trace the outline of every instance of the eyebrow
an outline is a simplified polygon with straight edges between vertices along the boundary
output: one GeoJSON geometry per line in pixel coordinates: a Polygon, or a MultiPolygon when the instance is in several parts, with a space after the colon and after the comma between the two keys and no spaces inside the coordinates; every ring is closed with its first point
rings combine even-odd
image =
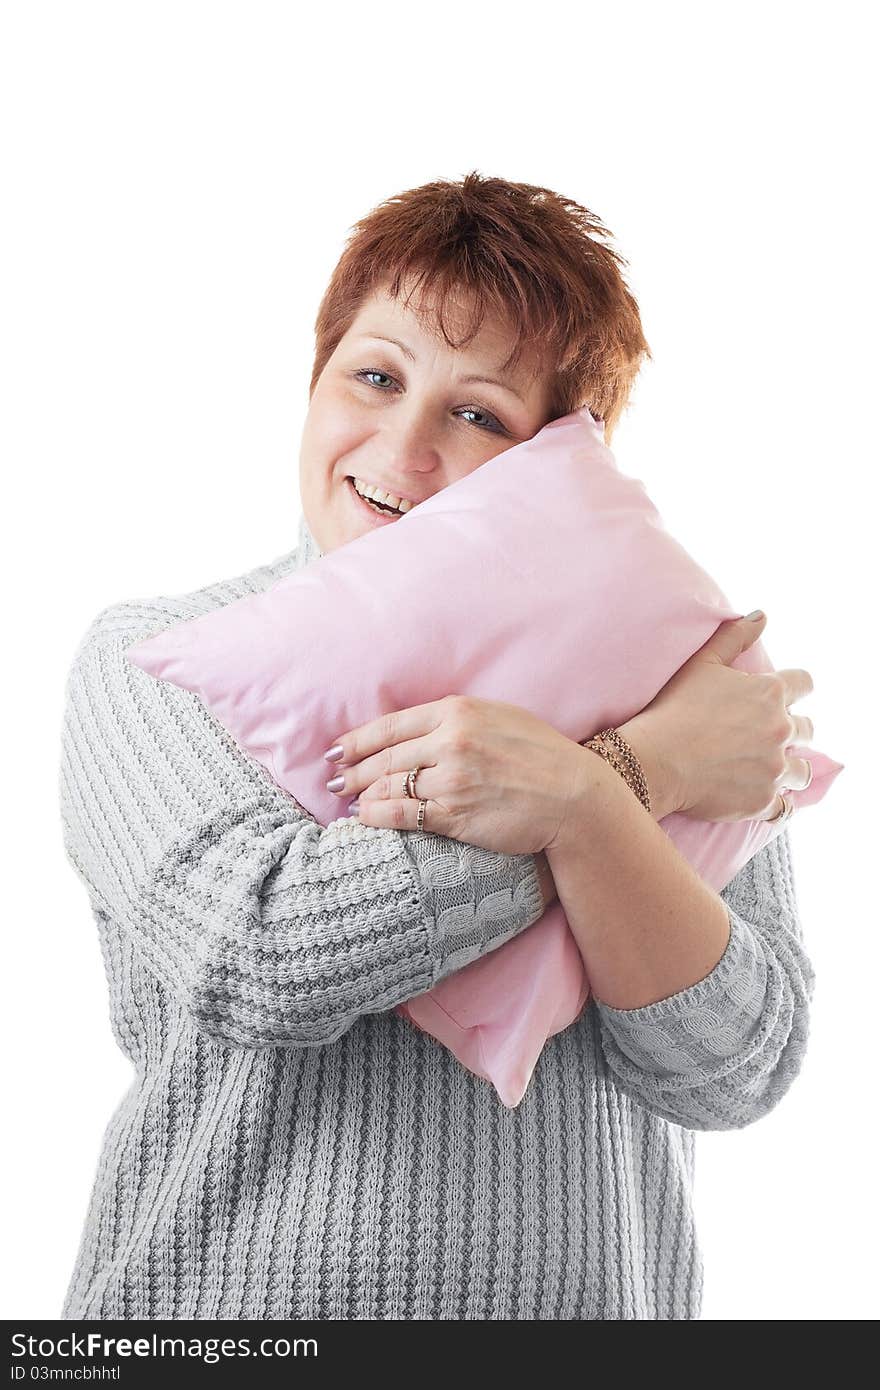
{"type": "MultiPolygon", "coordinates": [[[[464,383],[485,383],[495,385],[512,393],[525,405],[524,399],[518,390],[507,382],[501,379],[487,376],[477,373],[461,377],[460,381],[464,383]]],[[[375,333],[364,333],[362,337],[389,342],[398,347],[413,364],[416,360],[414,353],[402,342],[392,337],[375,333]]]]}

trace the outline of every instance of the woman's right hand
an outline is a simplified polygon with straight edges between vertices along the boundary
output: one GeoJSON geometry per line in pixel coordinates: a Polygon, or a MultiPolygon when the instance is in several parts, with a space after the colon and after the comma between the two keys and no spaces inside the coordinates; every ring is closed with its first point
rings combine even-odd
{"type": "Polygon", "coordinates": [[[650,793],[652,775],[662,784],[664,813],[673,810],[706,821],[733,821],[743,819],[768,819],[780,810],[780,789],[801,789],[810,783],[809,761],[786,754],[787,745],[811,743],[813,724],[807,716],[790,714],[787,707],[813,690],[812,677],[802,668],[755,674],[734,669],[730,663],[760,637],[766,625],[766,614],[754,622],[743,618],[723,622],[709,640],[680,668],[649,705],[619,730],[645,766],[650,793]]]}

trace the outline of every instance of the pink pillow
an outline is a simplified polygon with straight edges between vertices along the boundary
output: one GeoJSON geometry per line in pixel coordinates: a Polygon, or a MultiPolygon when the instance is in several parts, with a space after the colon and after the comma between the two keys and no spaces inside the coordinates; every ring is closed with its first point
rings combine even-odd
{"type": "MultiPolygon", "coordinates": [[[[324,751],[336,735],[386,713],[456,693],[517,703],[576,741],[637,715],[724,620],[738,616],[714,581],[666,530],[641,481],[622,474],[587,407],[547,424],[536,436],[501,453],[386,527],[377,528],[311,562],[264,591],[174,626],[129,648],[128,659],[147,672],[198,694],[223,725],[322,826],[340,818],[340,800],[327,790],[324,751]]],[[[583,961],[558,902],[526,930],[397,1010],[446,1045],[470,1070],[492,1082],[505,1106],[519,1104],[546,1039],[575,1020],[590,994],[583,961]]],[[[663,828],[707,884],[718,892],[779,829],[763,821],[703,822],[674,813],[662,821],[663,828]]],[[[843,765],[802,745],[791,746],[814,766],[811,786],[791,795],[798,809],[820,801],[843,765]]],[[[758,642],[733,663],[752,673],[775,669],[758,642]]]]}

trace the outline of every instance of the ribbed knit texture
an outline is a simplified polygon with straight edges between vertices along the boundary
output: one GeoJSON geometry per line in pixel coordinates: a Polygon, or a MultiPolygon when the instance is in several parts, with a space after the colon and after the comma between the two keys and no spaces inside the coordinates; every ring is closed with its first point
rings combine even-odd
{"type": "Polygon", "coordinates": [[[60,790],[64,847],[89,896],[106,968],[112,1033],[133,1067],[132,1081],[107,1126],[62,1318],[71,1319],[695,1319],[701,1309],[702,1265],[692,1208],[695,1130],[743,1128],[769,1111],[788,1090],[805,1054],[813,977],[798,918],[787,827],[723,891],[732,931],[724,956],[705,980],[644,1009],[618,1010],[591,1000],[576,1023],[547,1041],[522,1104],[510,1110],[438,1042],[392,1012],[393,1007],[527,928],[544,910],[533,856],[504,856],[433,834],[379,829],[341,818],[323,829],[246,754],[192,693],[153,678],[125,661],[124,649],[150,634],[263,589],[320,554],[303,520],[296,549],[270,564],[183,596],[111,604],[94,619],[71,661],[61,739],[60,790]]]}

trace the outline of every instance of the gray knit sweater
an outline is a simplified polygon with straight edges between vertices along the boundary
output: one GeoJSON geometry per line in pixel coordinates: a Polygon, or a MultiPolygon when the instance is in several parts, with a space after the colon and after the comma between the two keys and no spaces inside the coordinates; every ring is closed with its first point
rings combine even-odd
{"type": "Polygon", "coordinates": [[[589,1002],[578,1021],[547,1042],[521,1105],[510,1110],[440,1044],[391,1010],[529,926],[543,911],[534,857],[497,854],[434,834],[378,829],[341,818],[324,829],[243,752],[193,693],[155,679],[125,661],[124,649],[147,635],[265,588],[321,553],[303,520],[296,549],[270,564],[186,595],[116,603],[97,614],[74,655],[67,684],[61,743],[60,790],[64,848],[88,895],[102,945],[113,1034],[133,1068],[130,1085],[109,1119],[62,1315],[66,1319],[695,1319],[701,1310],[702,1264],[692,1210],[695,1131],[743,1128],[768,1112],[790,1087],[805,1054],[813,976],[797,912],[788,829],[755,856],[724,891],[732,932],[724,956],[707,978],[665,1000],[629,1011],[589,1002]]]}

